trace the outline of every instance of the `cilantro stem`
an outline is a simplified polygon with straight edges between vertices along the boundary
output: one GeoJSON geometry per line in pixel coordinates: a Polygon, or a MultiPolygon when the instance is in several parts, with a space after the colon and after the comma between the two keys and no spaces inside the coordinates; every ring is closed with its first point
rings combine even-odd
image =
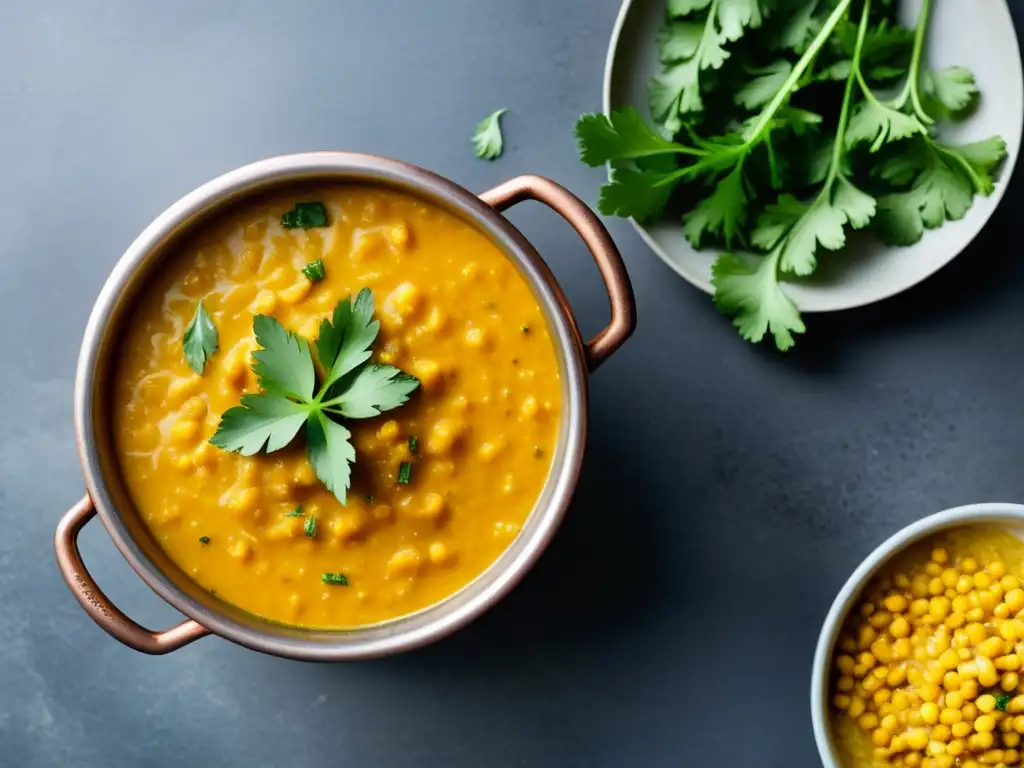
{"type": "Polygon", "coordinates": [[[865,0],[852,59],[850,73],[847,78],[833,148],[832,164],[824,186],[824,190],[830,190],[841,168],[843,155],[845,151],[845,140],[849,119],[850,108],[854,84],[857,79],[863,81],[860,66],[864,42],[866,38],[871,4],[871,0],[865,0]]]}
{"type": "MultiPolygon", "coordinates": [[[[840,0],[810,45],[768,105],[762,110],[755,125],[747,134],[743,143],[719,152],[709,153],[693,164],[679,169],[663,176],[651,185],[657,187],[673,184],[688,177],[697,175],[709,169],[720,169],[734,163],[736,159],[745,157],[752,149],[765,140],[765,130],[770,124],[778,111],[792,94],[803,75],[834,31],[839,22],[847,12],[853,0],[840,0]]],[[[709,16],[717,9],[718,0],[714,0],[709,16]]]]}
{"type": "Polygon", "coordinates": [[[914,111],[920,120],[927,125],[935,122],[924,109],[920,99],[919,85],[920,81],[920,71],[923,54],[925,39],[929,22],[932,0],[923,0],[917,24],[907,85],[914,111]]]}
{"type": "Polygon", "coordinates": [[[761,113],[757,122],[750,133],[752,139],[748,139],[746,143],[752,146],[783,104],[791,94],[805,72],[817,55],[851,5],[852,0],[841,0],[825,22],[815,38],[791,72],[789,76],[772,100],[761,113]]]}

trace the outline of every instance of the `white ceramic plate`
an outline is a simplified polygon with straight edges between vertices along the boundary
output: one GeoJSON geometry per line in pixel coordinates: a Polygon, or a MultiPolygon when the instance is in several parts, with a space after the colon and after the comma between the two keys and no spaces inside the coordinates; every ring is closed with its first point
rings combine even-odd
{"type": "MultiPolygon", "coordinates": [[[[1005,0],[940,0],[934,3],[927,50],[928,63],[935,67],[966,65],[975,75],[982,96],[975,114],[959,125],[943,125],[941,137],[953,143],[978,140],[997,134],[1006,139],[1007,158],[992,196],[977,197],[965,218],[926,232],[921,242],[909,247],[890,247],[868,238],[860,238],[848,248],[820,259],[822,266],[809,282],[787,283],[786,291],[804,312],[836,311],[872,303],[904,291],[937,271],[965,249],[989,219],[1002,197],[1019,152],[1024,121],[1024,79],[1014,25],[1005,0]]],[[[656,40],[665,15],[665,0],[625,0],[615,25],[606,62],[603,105],[605,112],[632,105],[648,116],[646,90],[650,78],[660,72],[656,40]]],[[[696,251],[683,237],[681,222],[669,220],[648,225],[633,224],[654,252],[679,275],[705,292],[712,293],[710,268],[718,253],[710,250],[696,251]]],[[[912,26],[919,10],[920,0],[904,0],[904,23],[912,26]]]]}

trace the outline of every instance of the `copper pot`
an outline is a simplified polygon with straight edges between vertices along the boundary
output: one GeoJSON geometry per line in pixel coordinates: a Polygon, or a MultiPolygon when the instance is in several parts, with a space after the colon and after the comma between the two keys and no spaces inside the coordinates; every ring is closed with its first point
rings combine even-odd
{"type": "Polygon", "coordinates": [[[335,152],[321,152],[275,157],[231,171],[183,197],[153,221],[126,251],[105,283],[88,321],[76,375],[74,406],[78,448],[88,494],[62,517],[55,534],[57,563],[67,584],[89,616],[111,635],[134,649],[155,655],[174,651],[210,632],[255,650],[305,660],[343,660],[375,657],[414,648],[442,637],[472,620],[507,594],[533,564],[551,539],[573,495],[582,463],[587,427],[587,377],[631,335],[636,323],[635,299],[621,258],[605,227],[585,204],[562,186],[540,176],[520,176],[477,196],[446,179],[415,166],[375,156],[335,152]],[[243,198],[285,185],[314,181],[367,183],[389,187],[424,199],[455,214],[489,236],[528,282],[547,320],[561,371],[563,413],[550,474],[532,511],[517,538],[489,568],[455,594],[415,613],[369,626],[345,630],[327,630],[285,626],[259,618],[225,602],[195,584],[161,550],[139,518],[120,477],[114,456],[107,380],[112,374],[118,330],[139,290],[175,240],[208,217],[243,198]],[[500,212],[524,200],[536,200],[554,209],[577,231],[589,249],[604,279],[611,306],[611,323],[592,340],[584,344],[565,297],[540,255],[500,212]],[[156,632],[140,626],[114,606],[99,589],[82,562],[76,541],[83,526],[97,514],[119,550],[146,583],[189,619],[169,630],[156,632]]]}

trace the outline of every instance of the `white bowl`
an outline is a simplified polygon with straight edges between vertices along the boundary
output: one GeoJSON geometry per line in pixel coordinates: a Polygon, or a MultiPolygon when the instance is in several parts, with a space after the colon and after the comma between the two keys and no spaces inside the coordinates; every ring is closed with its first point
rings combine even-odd
{"type": "MultiPolygon", "coordinates": [[[[872,303],[904,291],[937,271],[965,249],[985,225],[1001,200],[1019,153],[1024,115],[1024,78],[1014,24],[1005,0],[956,0],[934,3],[927,50],[928,64],[938,67],[962,65],[974,72],[981,95],[977,111],[962,124],[942,126],[942,136],[954,143],[978,140],[997,134],[1005,139],[1008,153],[994,192],[988,197],[977,197],[966,217],[926,233],[920,242],[910,247],[891,247],[867,238],[856,248],[822,257],[822,269],[809,281],[786,284],[786,291],[802,312],[836,311],[872,303]]],[[[603,106],[605,112],[632,105],[648,116],[646,90],[650,78],[661,71],[657,53],[657,36],[665,15],[665,0],[625,0],[615,25],[606,61],[603,106]]],[[[652,250],[680,276],[707,293],[712,293],[711,268],[718,251],[696,250],[684,239],[681,222],[669,220],[646,225],[633,224],[652,250]]],[[[904,23],[913,25],[921,0],[903,2],[904,23]]]]}
{"type": "Polygon", "coordinates": [[[831,661],[836,643],[846,617],[865,585],[899,553],[916,543],[938,533],[967,524],[994,524],[1009,530],[1020,538],[1024,538],[1024,505],[1008,503],[983,503],[952,508],[924,518],[902,529],[881,544],[863,561],[846,582],[835,599],[827,615],[817,644],[813,662],[810,697],[813,731],[821,760],[825,768],[843,768],[843,763],[835,747],[830,731],[829,682],[831,661]]]}

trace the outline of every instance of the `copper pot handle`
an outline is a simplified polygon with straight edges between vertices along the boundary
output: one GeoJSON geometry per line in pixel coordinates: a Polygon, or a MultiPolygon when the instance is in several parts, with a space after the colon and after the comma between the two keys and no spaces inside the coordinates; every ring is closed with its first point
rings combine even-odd
{"type": "Polygon", "coordinates": [[[481,194],[480,198],[498,211],[503,211],[522,201],[535,200],[548,206],[565,219],[578,233],[591,253],[599,269],[608,293],[612,315],[610,324],[583,347],[589,369],[593,371],[624,343],[636,328],[636,305],[630,281],[621,257],[605,226],[585,203],[564,187],[547,178],[535,175],[524,175],[509,180],[481,194]]]}
{"type": "Polygon", "coordinates": [[[109,634],[131,648],[149,654],[160,655],[176,650],[208,634],[209,630],[193,620],[188,620],[167,631],[161,632],[150,631],[133,621],[112,604],[99,588],[84,566],[78,547],[77,539],[84,525],[97,514],[91,498],[87,495],[61,518],[55,533],[55,549],[59,570],[74,596],[93,620],[109,634]]]}

